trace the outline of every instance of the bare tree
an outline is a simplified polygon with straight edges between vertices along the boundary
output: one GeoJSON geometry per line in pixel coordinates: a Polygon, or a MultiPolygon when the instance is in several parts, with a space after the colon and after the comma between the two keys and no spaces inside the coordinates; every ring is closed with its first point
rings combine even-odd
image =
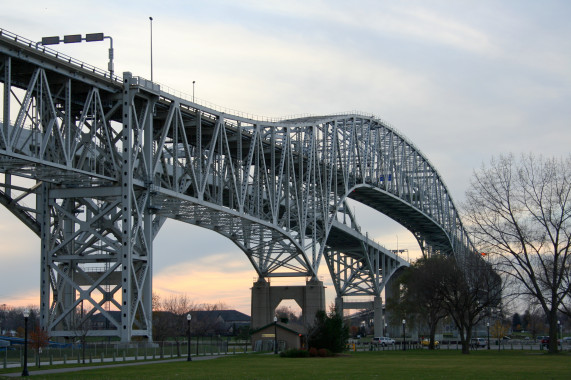
{"type": "Polygon", "coordinates": [[[187,323],[186,316],[189,311],[195,308],[193,303],[186,294],[177,295],[173,295],[162,300],[156,293],[153,297],[153,307],[154,311],[153,316],[153,334],[155,339],[162,342],[167,338],[174,338],[177,348],[177,354],[181,356],[180,346],[181,340],[186,338],[186,328],[187,323]]]}
{"type": "Polygon", "coordinates": [[[443,299],[442,305],[454,322],[459,331],[463,354],[469,353],[472,328],[489,315],[489,309],[498,307],[501,303],[502,289],[502,282],[500,277],[488,263],[475,254],[453,258],[448,257],[441,261],[441,276],[437,292],[443,299]]]}
{"type": "Polygon", "coordinates": [[[511,155],[493,159],[488,167],[484,166],[474,174],[470,189],[466,194],[465,217],[477,245],[486,250],[505,279],[514,283],[514,293],[537,300],[544,312],[549,324],[550,352],[557,352],[557,311],[569,311],[570,290],[569,271],[571,257],[571,155],[565,159],[546,159],[529,155],[524,156],[518,161],[511,155]]]}
{"type": "Polygon", "coordinates": [[[192,311],[197,313],[190,313],[194,315],[193,330],[194,334],[203,336],[207,335],[218,334],[224,331],[224,323],[219,317],[219,311],[228,309],[228,306],[220,302],[215,304],[210,304],[206,303],[197,305],[192,311]]]}
{"type": "Polygon", "coordinates": [[[439,291],[442,277],[446,275],[442,272],[449,267],[442,264],[446,257],[436,255],[428,258],[422,258],[418,260],[410,267],[409,267],[399,279],[401,285],[401,296],[399,301],[400,305],[395,305],[395,310],[400,307],[401,311],[396,311],[398,315],[407,315],[408,320],[415,315],[428,326],[429,332],[429,349],[434,349],[435,333],[439,321],[447,315],[447,311],[443,306],[444,299],[442,295],[439,291]]]}
{"type": "Polygon", "coordinates": [[[302,324],[302,315],[300,314],[296,314],[296,312],[292,310],[293,309],[289,306],[283,305],[277,308],[276,307],[275,313],[276,315],[282,322],[296,324],[302,324]]]}

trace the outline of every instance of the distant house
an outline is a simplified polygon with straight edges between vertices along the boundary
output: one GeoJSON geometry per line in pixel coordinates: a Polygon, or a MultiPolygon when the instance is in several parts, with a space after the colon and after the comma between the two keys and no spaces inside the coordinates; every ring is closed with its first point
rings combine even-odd
{"type": "Polygon", "coordinates": [[[243,327],[250,327],[251,317],[236,310],[209,310],[203,311],[197,310],[191,312],[193,323],[204,334],[234,335],[243,327]]]}

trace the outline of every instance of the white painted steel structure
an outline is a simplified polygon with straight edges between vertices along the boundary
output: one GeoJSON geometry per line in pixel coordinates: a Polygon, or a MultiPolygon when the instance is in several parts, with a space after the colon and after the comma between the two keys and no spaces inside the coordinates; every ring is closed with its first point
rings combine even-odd
{"type": "Polygon", "coordinates": [[[368,205],[398,221],[415,235],[424,253],[465,254],[471,247],[449,193],[435,169],[415,146],[373,115],[352,114],[277,120],[255,120],[218,111],[163,91],[159,85],[127,73],[119,78],[0,29],[0,78],[3,85],[2,122],[0,129],[0,202],[41,238],[41,323],[52,336],[73,337],[86,328],[85,322],[93,313],[101,313],[106,320],[105,326],[89,327],[89,335],[118,336],[125,342],[138,335],[152,339],[151,307],[153,240],[167,217],[214,230],[232,240],[247,256],[260,278],[301,276],[315,278],[321,261],[325,259],[338,295],[379,295],[390,275],[407,262],[363,236],[345,201],[350,198],[368,205]],[[120,319],[109,311],[121,310],[120,319]]]}

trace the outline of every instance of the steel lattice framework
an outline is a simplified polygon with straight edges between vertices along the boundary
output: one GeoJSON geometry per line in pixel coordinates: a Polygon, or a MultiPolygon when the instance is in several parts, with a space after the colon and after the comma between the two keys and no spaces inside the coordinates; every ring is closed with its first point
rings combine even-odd
{"type": "Polygon", "coordinates": [[[321,261],[325,259],[338,295],[379,295],[390,274],[407,263],[361,234],[346,201],[350,198],[368,205],[398,221],[415,235],[426,255],[434,252],[461,255],[472,248],[449,194],[437,171],[417,149],[384,122],[372,116],[355,114],[263,121],[225,114],[162,91],[158,85],[127,73],[119,79],[0,29],[0,78],[3,85],[2,122],[0,130],[0,170],[4,175],[0,188],[0,202],[41,237],[41,322],[51,335],[69,337],[88,328],[90,335],[118,336],[125,342],[138,335],[151,338],[152,242],[165,220],[171,218],[211,229],[231,239],[247,256],[259,277],[296,276],[316,277],[321,261]],[[105,324],[96,328],[86,323],[95,312],[104,316],[105,324]]]}

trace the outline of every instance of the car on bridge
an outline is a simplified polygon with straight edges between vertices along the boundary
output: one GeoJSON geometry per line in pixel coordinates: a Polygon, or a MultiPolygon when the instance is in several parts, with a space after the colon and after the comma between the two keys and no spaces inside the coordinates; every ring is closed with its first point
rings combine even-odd
{"type": "Polygon", "coordinates": [[[374,345],[379,345],[385,347],[383,346],[393,345],[395,344],[395,340],[389,337],[373,337],[371,343],[374,345]]]}

